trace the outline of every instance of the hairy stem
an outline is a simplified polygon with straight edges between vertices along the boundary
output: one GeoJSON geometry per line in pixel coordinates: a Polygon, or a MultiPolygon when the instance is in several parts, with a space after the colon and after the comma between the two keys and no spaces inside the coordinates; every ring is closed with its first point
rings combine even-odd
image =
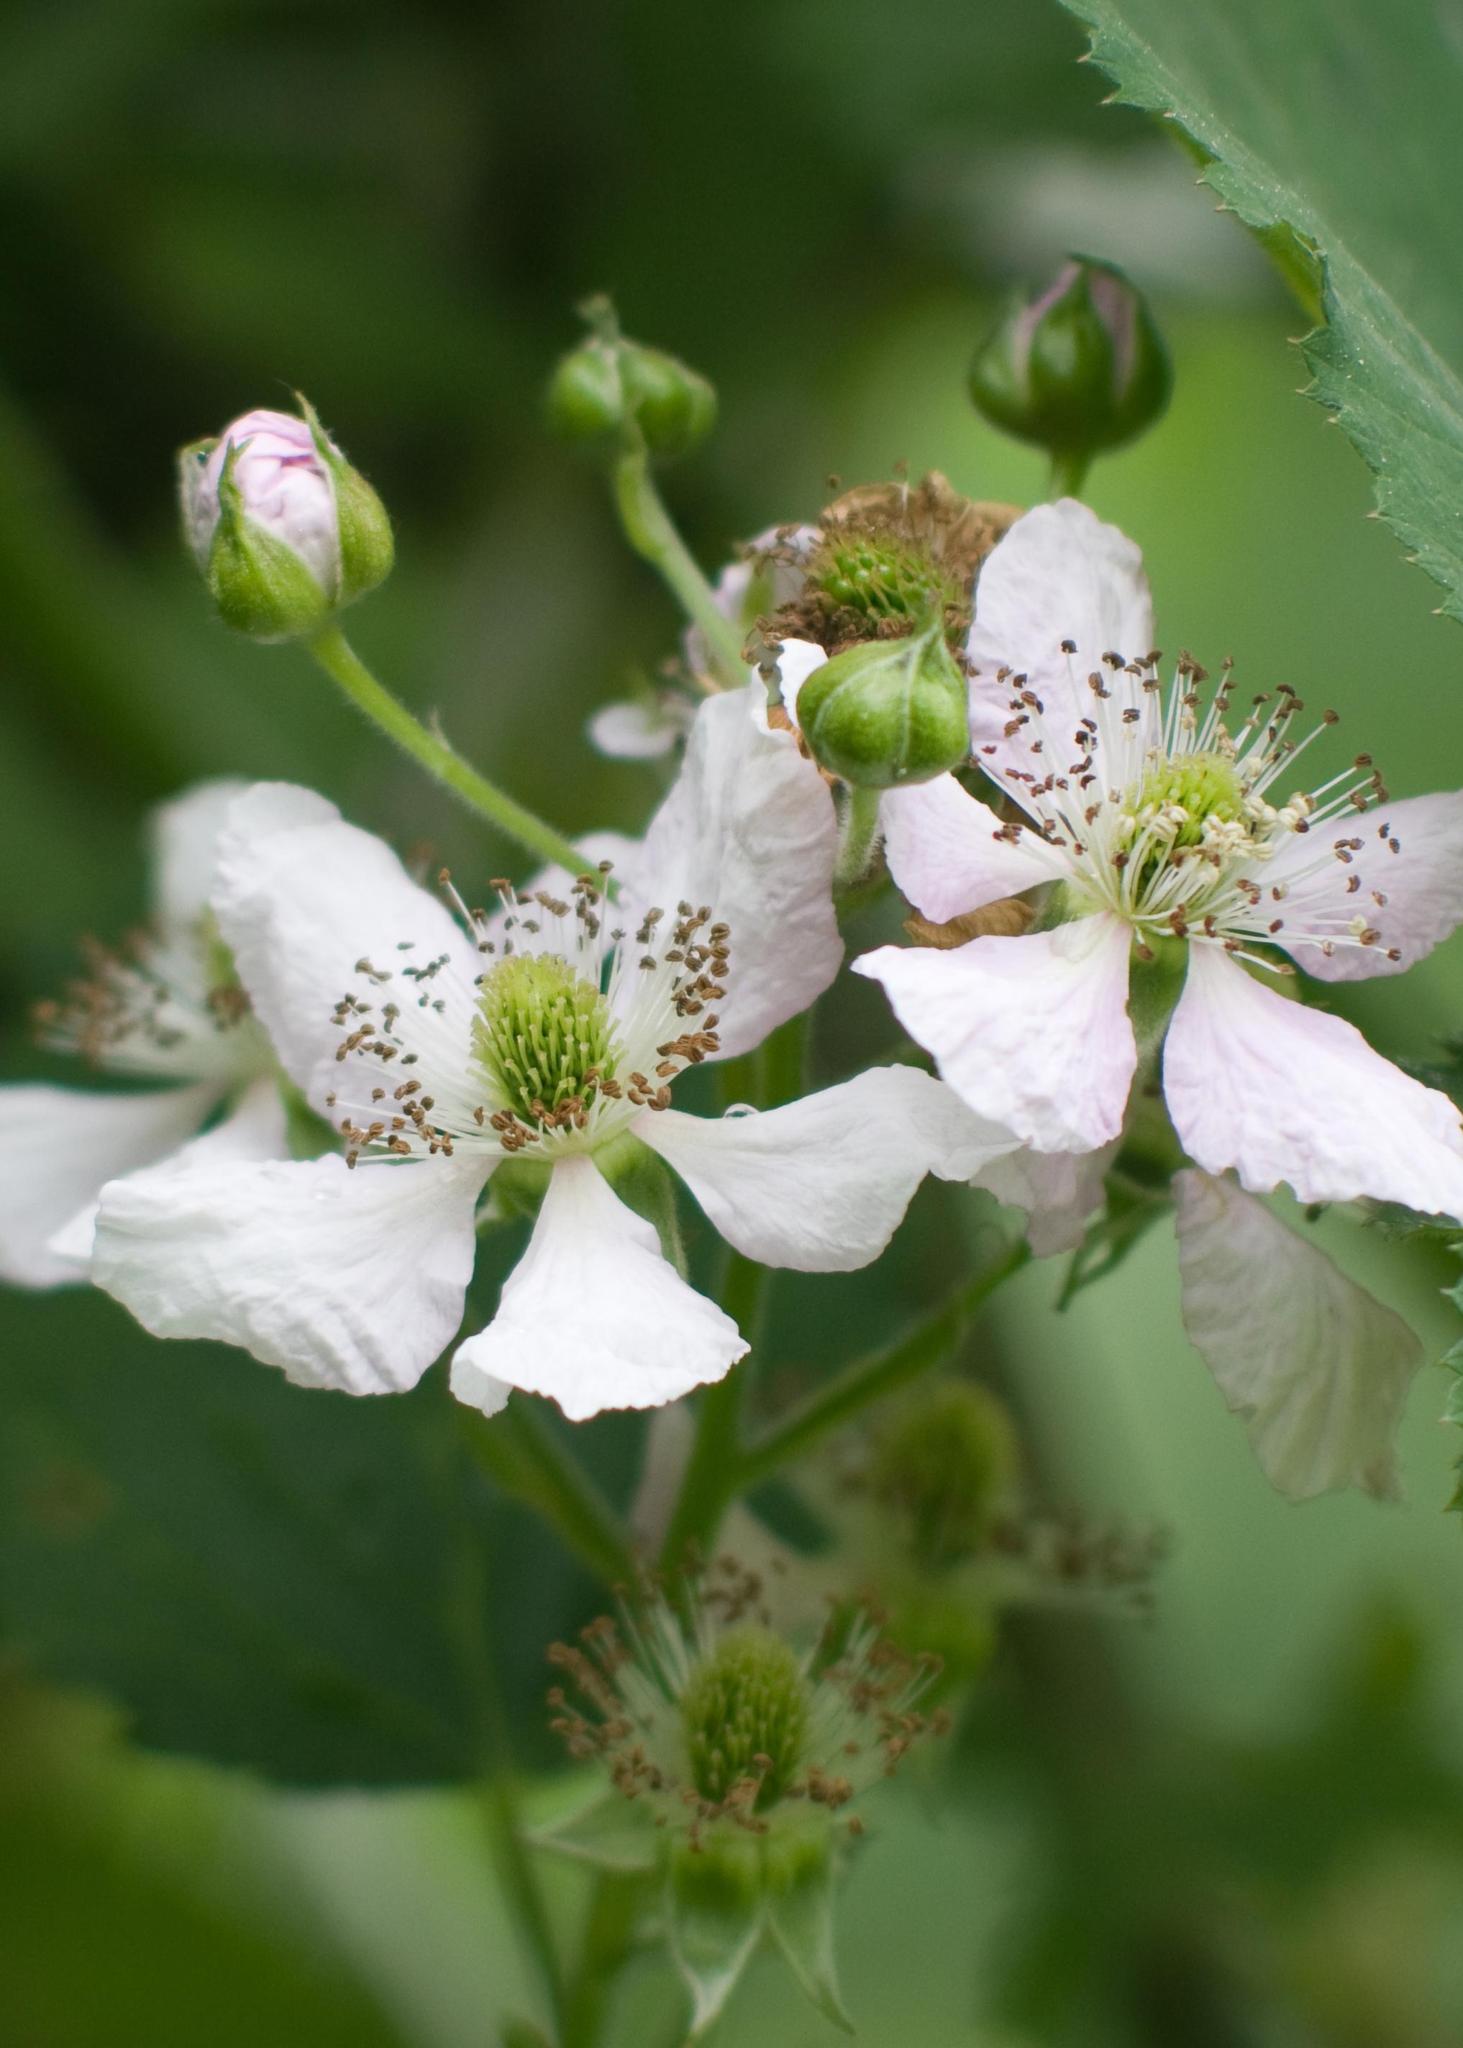
{"type": "Polygon", "coordinates": [[[634,1585],[640,1566],[627,1531],[590,1476],[522,1397],[517,1397],[497,1416],[487,1417],[459,1404],[460,1426],[472,1457],[502,1490],[542,1513],[566,1545],[610,1587],[634,1585]]]}
{"type": "Polygon", "coordinates": [[[1066,496],[1079,497],[1091,464],[1090,454],[1078,451],[1054,451],[1047,495],[1050,501],[1066,496]]]}
{"type": "Polygon", "coordinates": [[[613,474],[614,495],[623,528],[633,548],[657,570],[687,615],[703,636],[716,680],[725,688],[739,687],[746,679],[747,665],[742,656],[741,634],[718,608],[711,586],[686,546],[669,515],[652,478],[647,451],[637,435],[616,458],[613,474]]]}
{"type": "Polygon", "coordinates": [[[959,1286],[935,1314],[893,1344],[854,1362],[769,1427],[744,1450],[734,1475],[736,1492],[763,1483],[788,1462],[843,1425],[868,1406],[941,1362],[959,1341],[973,1315],[1006,1280],[1029,1261],[1030,1249],[1024,1240],[1016,1240],[989,1265],[959,1286]]]}
{"type": "MultiPolygon", "coordinates": [[[[737,1488],[742,1414],[748,1382],[747,1360],[734,1365],[719,1382],[702,1390],[698,1400],[695,1438],[662,1545],[661,1564],[667,1571],[685,1566],[708,1547],[737,1488]]],[[[765,1299],[767,1269],[732,1251],[719,1294],[721,1304],[751,1344],[756,1342],[756,1324],[765,1299]]]]}
{"type": "Polygon", "coordinates": [[[879,793],[877,789],[854,787],[848,791],[834,876],[835,891],[841,892],[853,887],[865,877],[870,867],[879,826],[879,793]]]}
{"type": "Polygon", "coordinates": [[[343,692],[386,736],[479,815],[538,858],[565,868],[573,876],[586,869],[584,857],[565,836],[537,817],[463,759],[448,743],[421,723],[363,664],[338,627],[331,626],[308,643],[310,653],[343,692]]]}

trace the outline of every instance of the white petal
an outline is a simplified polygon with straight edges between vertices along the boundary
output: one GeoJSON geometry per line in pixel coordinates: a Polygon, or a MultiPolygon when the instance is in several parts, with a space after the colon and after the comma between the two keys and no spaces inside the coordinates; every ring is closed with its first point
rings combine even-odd
{"type": "Polygon", "coordinates": [[[640,700],[619,700],[605,705],[590,717],[587,727],[589,739],[597,751],[611,759],[648,760],[659,758],[671,752],[685,731],[687,721],[659,703],[647,703],[640,700]]]}
{"type": "Polygon", "coordinates": [[[1463,792],[1404,799],[1366,817],[1346,816],[1293,837],[1279,854],[1255,874],[1263,889],[1284,885],[1286,898],[1274,908],[1285,924],[1276,938],[1306,972],[1326,981],[1346,981],[1402,972],[1428,953],[1463,922],[1463,792]],[[1286,930],[1329,929],[1343,934],[1359,914],[1379,936],[1373,945],[1341,944],[1328,957],[1317,945],[1290,941],[1286,930]],[[1363,840],[1359,853],[1348,844],[1349,862],[1339,861],[1332,850],[1337,840],[1363,840]]]}
{"type": "MultiPolygon", "coordinates": [[[[266,1077],[253,1083],[224,1117],[208,1131],[167,1152],[170,1167],[233,1160],[259,1160],[288,1158],[289,1150],[286,1112],[277,1084],[266,1077]]],[[[79,1209],[49,1240],[49,1249],[59,1257],[89,1265],[102,1188],[98,1185],[95,1198],[79,1209]]]]}
{"type": "Polygon", "coordinates": [[[222,778],[201,782],[154,810],[150,822],[153,907],[162,925],[185,930],[194,926],[209,906],[218,845],[230,808],[250,787],[242,780],[222,778]]]}
{"type": "Polygon", "coordinates": [[[1043,932],[1014,937],[983,936],[953,950],[884,947],[853,962],[854,970],[882,983],[901,1024],[934,1056],[943,1078],[977,1114],[1011,1129],[1025,1142],[1044,1152],[1088,1151],[1119,1135],[1136,1061],[1136,1046],[1126,1007],[1129,936],[1119,921],[1098,914],[1043,932]]]}
{"type": "Polygon", "coordinates": [[[1463,1218],[1463,1139],[1458,1110],[1445,1096],[1414,1081],[1371,1049],[1356,1029],[1342,1019],[1306,1008],[1256,981],[1218,948],[1196,944],[1164,1048],[1164,1089],[1175,1128],[1190,1157],[1211,1174],[1234,1167],[1244,1188],[1262,1194],[1287,1181],[1301,1201],[1336,1201],[1368,1196],[1463,1218]]]}
{"type": "Polygon", "coordinates": [[[777,665],[778,682],[782,703],[794,725],[801,729],[797,706],[801,691],[808,678],[826,663],[829,657],[824,649],[815,643],[790,639],[780,644],[777,665]]]}
{"type": "Polygon", "coordinates": [[[485,1178],[484,1161],[365,1162],[352,1171],[338,1155],[301,1162],[170,1164],[111,1183],[102,1193],[92,1275],[157,1336],[211,1338],[241,1346],[299,1383],[365,1394],[408,1389],[444,1349],[458,1326],[475,1252],[474,1207],[485,1178]]]}
{"type": "Polygon", "coordinates": [[[1016,1142],[1010,1132],[981,1121],[934,1078],[910,1066],[871,1068],[851,1080],[776,1109],[703,1119],[672,1110],[642,1115],[635,1132],[677,1171],[721,1235],[745,1256],[769,1266],[821,1272],[855,1270],[877,1257],[887,1245],[925,1173],[964,1182],[1016,1142]]]}
{"type": "Polygon", "coordinates": [[[832,794],[790,732],[760,730],[749,714],[748,692],[734,691],[711,698],[700,708],[677,781],[650,824],[632,894],[641,908],[657,905],[672,912],[682,899],[704,906],[729,925],[731,966],[720,1029],[722,1057],[754,1048],[777,1025],[809,1006],[834,979],[843,954],[831,897],[837,834],[832,794]]]}
{"type": "Polygon", "coordinates": [[[321,1062],[331,1060],[342,1033],[332,1014],[347,991],[376,1002],[413,999],[400,971],[446,954],[462,962],[463,975],[443,979],[469,988],[478,963],[470,943],[441,900],[412,881],[393,852],[375,836],[345,823],[323,798],[289,785],[257,785],[233,806],[220,848],[213,902],[224,939],[233,951],[240,977],[288,1073],[307,1090],[321,1062]],[[382,985],[363,980],[357,966],[363,959],[394,979],[382,985]]]}
{"type": "Polygon", "coordinates": [[[86,1240],[62,1253],[51,1248],[50,1241],[75,1218],[87,1219],[104,1182],[166,1157],[196,1131],[219,1098],[211,1083],[130,1094],[111,1094],[35,1084],[0,1088],[0,1281],[42,1289],[86,1278],[86,1240]]]}
{"type": "Polygon", "coordinates": [[[967,793],[953,775],[943,775],[921,785],[884,792],[880,812],[889,869],[900,891],[927,917],[940,923],[1066,873],[1065,863],[1032,832],[1022,829],[1014,842],[1003,834],[1002,822],[990,807],[967,793]]]}
{"type": "Polygon", "coordinates": [[[991,1162],[976,1176],[976,1184],[990,1191],[1000,1203],[1027,1211],[1027,1241],[1038,1259],[1077,1248],[1085,1235],[1087,1224],[1104,1199],[1104,1180],[1119,1147],[1117,1140],[1096,1150],[1083,1153],[1039,1153],[1025,1147],[991,1162]]]}
{"type": "Polygon", "coordinates": [[[972,732],[977,758],[984,766],[1014,758],[1027,768],[1031,764],[1004,735],[1011,692],[995,675],[1003,667],[1023,674],[1057,728],[1086,714],[1090,701],[1083,681],[1109,651],[1133,660],[1153,650],[1152,602],[1138,547],[1074,499],[1036,507],[1016,521],[979,570],[968,655],[978,672],[971,688],[972,732]],[[1061,644],[1065,639],[1077,645],[1070,664],[1061,644]],[[982,753],[993,745],[994,758],[982,753]]]}
{"type": "Polygon", "coordinates": [[[1393,1444],[1411,1380],[1422,1358],[1421,1344],[1404,1322],[1343,1274],[1327,1255],[1289,1230],[1263,1204],[1226,1182],[1187,1169],[1174,1179],[1184,1322],[1192,1341],[1211,1369],[1229,1407],[1243,1418],[1257,1457],[1273,1485],[1295,1499],[1353,1485],[1380,1497],[1396,1497],[1398,1487],[1393,1444]]]}
{"type": "Polygon", "coordinates": [[[493,1322],[459,1346],[452,1365],[452,1390],[471,1405],[482,1405],[484,1388],[512,1387],[553,1398],[570,1420],[583,1420],[606,1409],[656,1407],[722,1376],[749,1348],[727,1315],[684,1283],[661,1255],[656,1230],[621,1201],[588,1158],[574,1157],[555,1165],[526,1254],[505,1284],[493,1322]]]}

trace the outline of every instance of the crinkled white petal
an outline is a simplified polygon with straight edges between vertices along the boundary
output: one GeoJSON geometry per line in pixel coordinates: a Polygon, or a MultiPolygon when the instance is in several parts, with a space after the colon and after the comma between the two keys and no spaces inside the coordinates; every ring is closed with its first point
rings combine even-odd
{"type": "Polygon", "coordinates": [[[867,1070],[853,1079],[776,1109],[700,1118],[672,1110],[643,1115],[634,1127],[638,1136],[663,1157],[688,1186],[720,1234],[745,1256],[769,1266],[821,1272],[854,1270],[883,1252],[925,1173],[967,1182],[992,1158],[1015,1147],[1013,1134],[970,1113],[948,1088],[914,1067],[892,1066],[867,1070]]]}
{"type": "Polygon", "coordinates": [[[1360,817],[1350,813],[1291,838],[1256,875],[1263,888],[1284,887],[1286,897],[1274,907],[1284,926],[1275,938],[1306,972],[1326,981],[1346,981],[1403,972],[1463,923],[1463,793],[1443,793],[1398,801],[1360,817]],[[1342,933],[1358,915],[1379,935],[1372,945],[1341,944],[1328,956],[1317,943],[1291,939],[1290,932],[1342,933]],[[1349,859],[1343,863],[1331,849],[1342,840],[1349,859]]]}
{"type": "MultiPolygon", "coordinates": [[[[216,1125],[167,1154],[170,1165],[179,1166],[233,1160],[263,1160],[289,1157],[287,1119],[279,1088],[271,1078],[256,1080],[216,1125]]],[[[98,1186],[96,1198],[77,1211],[49,1240],[49,1249],[59,1257],[89,1264],[101,1191],[98,1186]]]]}
{"type": "Polygon", "coordinates": [[[976,1184],[990,1191],[1000,1203],[1027,1211],[1027,1242],[1038,1259],[1074,1249],[1082,1242],[1089,1221],[1104,1200],[1104,1180],[1120,1145],[1116,1140],[1093,1151],[1081,1153],[1040,1153],[1024,1147],[991,1162],[976,1176],[976,1184]]]}
{"type": "Polygon", "coordinates": [[[1403,1321],[1340,1271],[1327,1254],[1297,1236],[1260,1202],[1228,1182],[1186,1169],[1174,1181],[1184,1324],[1230,1406],[1243,1420],[1262,1469],[1280,1491],[1298,1500],[1349,1485],[1386,1499],[1398,1494],[1394,1441],[1413,1375],[1422,1360],[1421,1344],[1403,1321]]]}
{"type": "Polygon", "coordinates": [[[485,1158],[363,1162],[354,1170],[334,1154],[310,1161],[172,1163],[113,1182],[102,1192],[92,1276],[157,1336],[213,1339],[241,1346],[297,1383],[367,1394],[408,1390],[443,1351],[458,1327],[475,1253],[474,1207],[489,1167],[485,1158]]]}
{"type": "MultiPolygon", "coordinates": [[[[394,978],[387,994],[409,1002],[401,971],[445,953],[461,962],[463,973],[442,978],[442,995],[469,988],[480,964],[470,943],[443,902],[411,880],[394,853],[380,839],[342,821],[335,807],[306,789],[258,784],[232,807],[220,847],[213,902],[223,937],[232,950],[240,978],[288,1073],[320,1107],[321,1089],[311,1087],[321,1063],[330,1061],[343,1034],[332,1014],[347,991],[380,1002],[383,993],[359,969],[363,960],[394,978]]],[[[470,1017],[460,1020],[464,1057],[470,1041],[470,1017]]]]}
{"type": "Polygon", "coordinates": [[[1033,508],[1016,521],[981,566],[976,587],[974,616],[967,652],[977,672],[971,687],[972,735],[979,761],[996,769],[1008,759],[1029,770],[1032,765],[1021,739],[1007,740],[1004,729],[1009,716],[1010,688],[995,678],[1002,667],[1024,674],[1050,719],[1073,725],[1091,706],[1083,681],[1109,651],[1134,660],[1153,650],[1152,602],[1138,546],[1071,498],[1033,508]],[[1060,643],[1072,640],[1078,651],[1070,665],[1060,643]]]}
{"type": "Polygon", "coordinates": [[[731,926],[731,963],[726,1002],[719,1006],[721,1057],[749,1051],[779,1024],[808,1007],[835,978],[843,951],[831,897],[838,835],[831,792],[790,732],[761,730],[749,714],[749,695],[763,686],[755,680],[746,692],[734,691],[711,698],[699,709],[679,778],[649,825],[631,895],[641,909],[657,905],[671,912],[685,899],[731,926]]]}
{"type": "Polygon", "coordinates": [[[641,700],[617,700],[602,707],[590,717],[587,727],[589,739],[597,751],[610,758],[628,760],[650,760],[660,758],[672,751],[686,731],[688,720],[661,703],[648,703],[641,700]]]}
{"type": "Polygon", "coordinates": [[[46,1288],[86,1279],[87,1224],[102,1186],[110,1179],[150,1165],[176,1150],[198,1129],[218,1100],[219,1091],[212,1083],[123,1095],[29,1083],[0,1089],[0,1280],[25,1287],[46,1288]],[[63,1251],[53,1250],[51,1240],[76,1219],[80,1236],[63,1251]]]}
{"type": "Polygon", "coordinates": [[[825,650],[816,643],[793,639],[781,642],[777,662],[778,685],[783,706],[795,727],[802,729],[797,706],[804,683],[829,659],[825,650]]]}
{"type": "Polygon", "coordinates": [[[855,971],[881,982],[904,1029],[933,1055],[944,1079],[978,1115],[1005,1127],[1041,1152],[1089,1151],[1119,1135],[1136,1062],[1136,1045],[1126,1006],[1130,938],[1125,927],[1107,915],[1092,915],[1049,931],[1015,937],[983,936],[955,949],[882,947],[852,963],[855,971]]]}
{"type": "Polygon", "coordinates": [[[1264,1194],[1286,1181],[1302,1201],[1340,1201],[1366,1196],[1463,1218],[1463,1139],[1458,1110],[1445,1096],[1414,1081],[1370,1048],[1353,1025],[1288,999],[1257,981],[1219,948],[1192,944],[1184,988],[1169,1027],[1164,1054],[1164,1090],[1177,1134],[1192,1159],[1211,1174],[1235,1169],[1244,1188],[1264,1194]]]}
{"type": "Polygon", "coordinates": [[[1023,828],[1013,842],[989,806],[968,794],[952,774],[916,786],[888,791],[881,798],[880,815],[889,869],[900,891],[927,917],[940,923],[1065,874],[1066,862],[1036,834],[1023,828]]]}
{"type": "Polygon", "coordinates": [[[241,779],[221,778],[199,782],[154,810],[150,822],[153,909],[163,928],[185,930],[195,927],[209,906],[219,841],[231,807],[251,786],[241,779]]]}
{"type": "Polygon", "coordinates": [[[489,1325],[457,1348],[452,1367],[452,1390],[469,1405],[483,1406],[503,1388],[515,1388],[554,1399],[567,1417],[578,1422],[607,1409],[656,1407],[720,1377],[749,1349],[730,1317],[686,1284],[661,1254],[655,1229],[620,1200],[587,1157],[572,1157],[555,1165],[527,1250],[503,1288],[497,1313],[489,1325]]]}

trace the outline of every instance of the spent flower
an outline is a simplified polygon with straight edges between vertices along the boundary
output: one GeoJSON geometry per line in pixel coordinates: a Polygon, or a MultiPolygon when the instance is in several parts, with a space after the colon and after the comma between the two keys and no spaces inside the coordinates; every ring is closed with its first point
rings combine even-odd
{"type": "Polygon", "coordinates": [[[896,1648],[863,1606],[840,1604],[801,1647],[774,1627],[757,1577],[724,1558],[699,1580],[668,1597],[648,1594],[549,1652],[566,1681],[549,1694],[554,1726],[574,1759],[599,1765],[612,1788],[539,1838],[568,1854],[657,1876],[672,1954],[694,2000],[694,2033],[711,2025],[764,1935],[779,1946],[805,1990],[827,2016],[846,2026],[833,1963],[833,1888],[839,1853],[864,1830],[860,1804],[877,1781],[890,1776],[913,1745],[946,1725],[922,1706],[939,1661],[896,1648]]]}

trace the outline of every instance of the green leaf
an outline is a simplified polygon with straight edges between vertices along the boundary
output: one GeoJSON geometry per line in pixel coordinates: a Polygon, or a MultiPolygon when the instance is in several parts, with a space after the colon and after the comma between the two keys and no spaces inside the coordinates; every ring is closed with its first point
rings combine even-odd
{"type": "Polygon", "coordinates": [[[1322,310],[1326,324],[1303,343],[1316,399],[1331,409],[1375,473],[1379,511],[1446,594],[1442,610],[1463,618],[1463,239],[1457,234],[1456,194],[1463,186],[1463,58],[1446,11],[1425,0],[1283,0],[1210,0],[1204,5],[1176,5],[1173,0],[1064,0],[1092,31],[1093,56],[1116,83],[1118,97],[1177,124],[1204,162],[1206,182],[1277,254],[1310,311],[1322,310]]]}
{"type": "Polygon", "coordinates": [[[47,1677],[102,1689],[121,1702],[143,1744],[257,1769],[283,1781],[313,1785],[443,1782],[478,1774],[484,1760],[483,1659],[494,1656],[521,1726],[541,1726],[544,1643],[583,1621],[587,1587],[540,1531],[529,1535],[468,1463],[440,1373],[411,1396],[371,1401],[290,1386],[276,1373],[221,1347],[153,1341],[101,1297],[82,1293],[8,1303],[9,1354],[0,1381],[0,1641],[47,1677]],[[512,1544],[517,1562],[499,1578],[492,1562],[512,1544]]]}

